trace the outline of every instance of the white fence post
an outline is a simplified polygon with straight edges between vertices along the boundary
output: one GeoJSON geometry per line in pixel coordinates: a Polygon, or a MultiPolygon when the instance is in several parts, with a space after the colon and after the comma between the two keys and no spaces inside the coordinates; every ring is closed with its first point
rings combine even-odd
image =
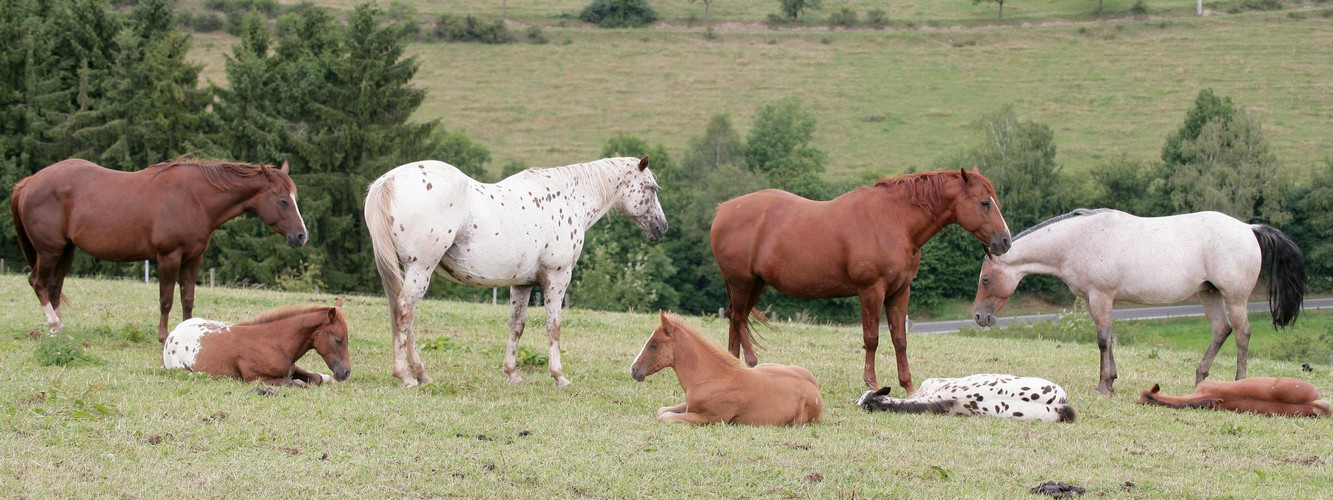
{"type": "Polygon", "coordinates": [[[493,294],[492,301],[492,305],[496,305],[498,300],[498,288],[494,287],[492,289],[493,294]]]}
{"type": "Polygon", "coordinates": [[[149,264],[148,260],[144,260],[144,282],[146,283],[150,283],[149,278],[149,264]]]}
{"type": "Polygon", "coordinates": [[[211,288],[215,287],[215,274],[216,268],[209,268],[209,287],[211,288]]]}

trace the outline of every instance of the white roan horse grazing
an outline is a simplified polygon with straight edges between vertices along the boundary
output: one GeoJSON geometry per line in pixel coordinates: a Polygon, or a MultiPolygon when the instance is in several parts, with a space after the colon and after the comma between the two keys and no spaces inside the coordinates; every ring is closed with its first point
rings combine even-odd
{"type": "Polygon", "coordinates": [[[659,188],[645,158],[616,157],[557,168],[526,170],[494,184],[478,183],[447,163],[435,161],[413,162],[393,169],[370,184],[364,211],[379,271],[391,311],[394,340],[393,374],[408,387],[429,382],[414,340],[414,311],[427,289],[433,271],[468,286],[511,286],[510,336],[502,368],[511,384],[523,382],[516,365],[517,346],[525,325],[527,307],[533,285],[543,287],[549,342],[549,371],[558,387],[570,384],[562,372],[559,341],[562,300],[583,246],[586,231],[612,208],[631,218],[654,242],[666,233],[667,223],[657,197],[659,188]]]}
{"type": "Polygon", "coordinates": [[[1101,361],[1099,392],[1110,393],[1117,375],[1112,350],[1116,338],[1112,328],[1112,312],[1115,301],[1143,304],[1168,304],[1189,300],[1197,294],[1212,328],[1213,338],[1196,371],[1196,384],[1204,380],[1221,345],[1234,330],[1236,334],[1238,380],[1245,378],[1250,331],[1246,303],[1258,279],[1265,259],[1270,263],[1267,286],[1274,327],[1290,325],[1299,314],[1307,280],[1303,255],[1298,247],[1284,233],[1267,225],[1249,225],[1219,212],[1202,212],[1146,219],[1110,209],[1079,209],[1028,228],[1013,239],[1012,248],[1002,256],[987,256],[983,262],[973,312],[977,324],[990,327],[1024,275],[1045,273],[1062,279],[1076,295],[1085,299],[1097,329],[1101,361]]]}
{"type": "Polygon", "coordinates": [[[1018,376],[1003,374],[978,374],[959,378],[931,378],[923,382],[916,392],[905,398],[890,397],[891,388],[886,386],[877,391],[866,391],[855,403],[867,411],[882,411],[902,413],[956,414],[965,416],[980,415],[1021,420],[1073,422],[1076,417],[1075,408],[1068,404],[1067,392],[1057,384],[1043,378],[1018,376]]]}

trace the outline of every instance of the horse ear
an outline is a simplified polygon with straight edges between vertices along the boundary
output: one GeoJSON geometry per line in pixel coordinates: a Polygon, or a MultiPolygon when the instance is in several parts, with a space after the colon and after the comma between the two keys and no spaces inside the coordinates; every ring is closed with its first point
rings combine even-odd
{"type": "Polygon", "coordinates": [[[1155,384],[1150,388],[1149,392],[1155,394],[1159,392],[1160,390],[1159,384],[1155,384]]]}
{"type": "Polygon", "coordinates": [[[289,168],[288,163],[285,159],[284,161],[279,169],[281,173],[285,174],[289,174],[289,168]]]}
{"type": "Polygon", "coordinates": [[[337,321],[338,317],[338,307],[331,307],[328,311],[328,322],[332,323],[337,321]]]}
{"type": "Polygon", "coordinates": [[[642,171],[648,168],[649,164],[649,155],[645,155],[639,159],[638,170],[642,171]]]}
{"type": "Polygon", "coordinates": [[[343,296],[339,295],[336,299],[335,303],[335,307],[340,308],[343,306],[343,296]]]}
{"type": "MultiPolygon", "coordinates": [[[[959,172],[961,176],[962,181],[966,184],[971,182],[968,172],[964,168],[960,168],[959,172]]],[[[974,168],[975,170],[975,165],[974,168]]]]}
{"type": "Polygon", "coordinates": [[[666,316],[666,312],[659,310],[659,314],[661,322],[661,327],[664,333],[668,335],[674,332],[675,326],[673,322],[666,316]]]}

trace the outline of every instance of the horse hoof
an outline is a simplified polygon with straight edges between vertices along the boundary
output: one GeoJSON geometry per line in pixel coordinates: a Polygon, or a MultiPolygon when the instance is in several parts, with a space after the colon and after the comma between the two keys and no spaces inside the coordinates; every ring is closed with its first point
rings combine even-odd
{"type": "Polygon", "coordinates": [[[422,374],[417,377],[421,385],[433,383],[433,379],[425,374],[422,374]]]}
{"type": "Polygon", "coordinates": [[[555,380],[555,387],[563,387],[568,386],[573,383],[566,378],[562,376],[555,380]]]}
{"type": "Polygon", "coordinates": [[[520,384],[525,380],[521,376],[516,373],[512,373],[508,375],[507,384],[510,385],[516,385],[520,384]]]}
{"type": "Polygon", "coordinates": [[[401,378],[402,382],[401,387],[407,389],[417,387],[419,384],[418,380],[414,378],[401,378]]]}
{"type": "Polygon", "coordinates": [[[1109,386],[1099,386],[1094,390],[1099,394],[1109,396],[1114,394],[1114,389],[1109,386]]]}
{"type": "Polygon", "coordinates": [[[335,379],[329,375],[320,373],[320,374],[322,384],[331,384],[335,383],[335,379]]]}

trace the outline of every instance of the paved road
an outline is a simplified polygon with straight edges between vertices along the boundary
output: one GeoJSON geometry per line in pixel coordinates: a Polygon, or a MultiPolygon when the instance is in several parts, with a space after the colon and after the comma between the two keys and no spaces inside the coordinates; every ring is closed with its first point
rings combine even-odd
{"type": "MultiPolygon", "coordinates": [[[[1203,316],[1202,307],[1198,304],[1120,309],[1113,310],[1114,320],[1140,320],[1203,316]]],[[[908,332],[932,334],[957,332],[961,327],[976,327],[976,322],[970,320],[963,320],[910,323],[908,332]]],[[[1059,314],[1043,314],[1039,315],[999,317],[997,326],[1001,327],[1017,323],[1028,323],[1059,318],[1059,314]]],[[[1323,299],[1311,299],[1304,302],[1304,310],[1333,309],[1333,297],[1323,299]]],[[[1251,313],[1269,311],[1268,302],[1262,302],[1250,302],[1247,307],[1251,313]]]]}

